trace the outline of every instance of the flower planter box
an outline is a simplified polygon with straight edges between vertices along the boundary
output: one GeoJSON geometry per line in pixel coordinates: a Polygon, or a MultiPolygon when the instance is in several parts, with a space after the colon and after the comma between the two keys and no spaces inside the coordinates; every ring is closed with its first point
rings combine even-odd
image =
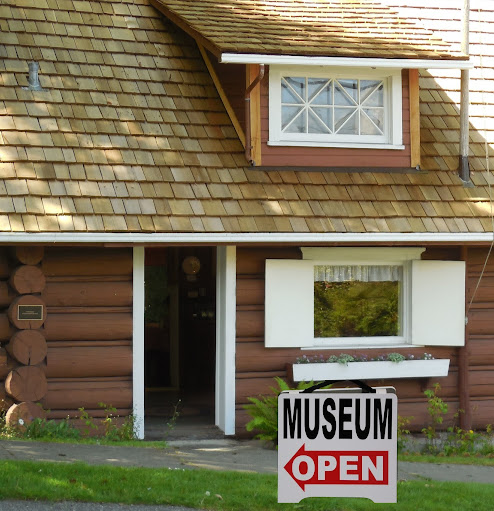
{"type": "Polygon", "coordinates": [[[346,380],[360,380],[410,378],[444,377],[448,374],[450,359],[434,359],[432,360],[408,360],[399,362],[381,361],[357,362],[351,362],[346,365],[335,363],[321,363],[293,364],[293,381],[300,381],[346,380]]]}

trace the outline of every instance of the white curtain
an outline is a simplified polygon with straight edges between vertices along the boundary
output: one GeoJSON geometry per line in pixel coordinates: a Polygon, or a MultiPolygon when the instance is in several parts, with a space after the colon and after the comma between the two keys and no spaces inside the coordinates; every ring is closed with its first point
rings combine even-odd
{"type": "Polygon", "coordinates": [[[380,265],[320,265],[314,267],[314,281],[338,282],[353,281],[369,282],[392,281],[401,281],[402,277],[402,266],[380,265]]]}

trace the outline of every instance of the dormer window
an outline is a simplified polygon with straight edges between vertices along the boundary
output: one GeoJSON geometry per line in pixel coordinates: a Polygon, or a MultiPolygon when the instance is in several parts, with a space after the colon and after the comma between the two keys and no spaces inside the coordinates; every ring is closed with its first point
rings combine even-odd
{"type": "Polygon", "coordinates": [[[329,147],[363,147],[403,149],[402,140],[402,99],[401,70],[395,69],[380,70],[355,68],[330,68],[291,66],[270,66],[269,84],[269,145],[293,145],[329,147]]]}

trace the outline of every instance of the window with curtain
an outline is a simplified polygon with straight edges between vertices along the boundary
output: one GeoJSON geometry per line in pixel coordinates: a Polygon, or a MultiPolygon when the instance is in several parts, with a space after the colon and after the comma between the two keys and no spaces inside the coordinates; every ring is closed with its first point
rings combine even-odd
{"type": "Polygon", "coordinates": [[[399,265],[315,265],[314,270],[314,338],[377,337],[388,337],[401,335],[402,323],[400,307],[403,278],[403,267],[399,265]]]}

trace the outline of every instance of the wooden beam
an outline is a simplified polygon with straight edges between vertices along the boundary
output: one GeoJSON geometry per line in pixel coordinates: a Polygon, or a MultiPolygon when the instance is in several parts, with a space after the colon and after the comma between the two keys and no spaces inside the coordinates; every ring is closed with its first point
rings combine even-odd
{"type": "MultiPolygon", "coordinates": [[[[250,92],[250,129],[251,151],[251,159],[254,163],[257,166],[261,165],[261,102],[261,84],[259,84],[250,92]]],[[[251,84],[259,76],[260,68],[259,64],[248,64],[246,68],[246,88],[248,88],[251,84]]]]}
{"type": "Polygon", "coordinates": [[[207,53],[204,47],[198,42],[197,44],[205,63],[224,106],[238,136],[244,148],[245,148],[245,134],[232,107],[230,102],[223,88],[215,70],[207,53]]]}
{"type": "Polygon", "coordinates": [[[420,121],[419,98],[419,74],[418,69],[409,69],[409,97],[410,119],[410,134],[411,156],[411,167],[415,167],[419,166],[421,162],[420,147],[420,121]]]}

